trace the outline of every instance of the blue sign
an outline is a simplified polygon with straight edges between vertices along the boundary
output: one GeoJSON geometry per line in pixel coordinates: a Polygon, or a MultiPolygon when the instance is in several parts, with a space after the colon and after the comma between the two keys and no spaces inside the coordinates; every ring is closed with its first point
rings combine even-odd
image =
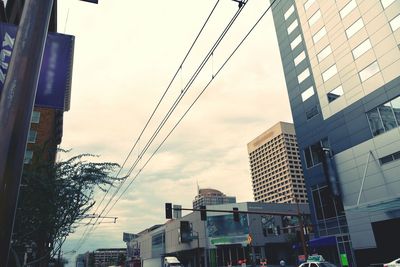
{"type": "MultiPolygon", "coordinates": [[[[69,110],[69,101],[71,88],[72,72],[74,48],[74,36],[55,33],[49,33],[47,37],[40,74],[35,102],[35,106],[65,110],[69,110]]],[[[15,25],[0,23],[0,37],[1,41],[0,60],[0,93],[2,91],[6,76],[17,31],[17,27],[15,25]]]]}

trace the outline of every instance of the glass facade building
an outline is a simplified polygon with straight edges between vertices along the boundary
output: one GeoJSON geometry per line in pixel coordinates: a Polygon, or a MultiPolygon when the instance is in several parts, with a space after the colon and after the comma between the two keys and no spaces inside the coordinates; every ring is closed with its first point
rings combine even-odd
{"type": "MultiPolygon", "coordinates": [[[[400,88],[400,0],[286,0],[276,1],[272,10],[287,87],[304,173],[313,222],[316,226],[316,232],[321,238],[336,236],[336,261],[346,257],[350,266],[366,266],[373,263],[389,262],[399,256],[393,243],[400,240],[400,132],[399,126],[400,88]]],[[[328,248],[320,247],[328,254],[328,248]]]]}

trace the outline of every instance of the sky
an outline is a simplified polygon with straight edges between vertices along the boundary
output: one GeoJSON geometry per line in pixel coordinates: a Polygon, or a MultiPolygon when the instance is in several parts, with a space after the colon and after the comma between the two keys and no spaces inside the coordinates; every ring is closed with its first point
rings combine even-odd
{"type": "MultiPolygon", "coordinates": [[[[77,254],[109,247],[127,247],[122,240],[122,232],[137,233],[153,225],[165,222],[164,203],[169,202],[191,208],[199,184],[199,188],[215,188],[230,196],[236,196],[238,202],[253,201],[247,143],[279,121],[292,121],[272,16],[269,12],[211,84],[146,167],[137,175],[145,162],[233,50],[265,10],[269,1],[249,0],[235,23],[167,122],[122,188],[121,192],[137,176],[108,215],[118,217],[117,223],[101,223],[74,254],[85,227],[79,227],[69,236],[62,249],[64,257],[73,265],[77,254]]],[[[64,116],[64,130],[61,148],[72,149],[72,154],[89,153],[101,156],[95,160],[123,163],[128,154],[199,31],[217,0],[148,0],[144,1],[120,0],[100,0],[98,5],[75,0],[58,0],[58,32],[75,36],[75,48],[71,108],[64,116]]],[[[168,92],[159,109],[138,143],[121,174],[125,174],[136,159],[168,110],[238,8],[237,3],[230,0],[220,0],[218,5],[210,20],[168,92]]],[[[97,192],[96,199],[99,214],[105,205],[98,206],[105,193],[97,192]]],[[[116,190],[111,189],[105,200],[116,190]]]]}

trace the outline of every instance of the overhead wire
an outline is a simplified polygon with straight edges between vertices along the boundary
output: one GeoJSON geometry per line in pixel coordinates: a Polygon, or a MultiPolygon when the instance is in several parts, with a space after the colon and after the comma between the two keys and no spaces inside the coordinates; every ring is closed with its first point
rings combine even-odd
{"type": "MultiPolygon", "coordinates": [[[[220,1],[221,0],[217,0],[211,11],[207,17],[200,30],[196,36],[189,49],[185,55],[178,68],[172,78],[167,87],[160,98],[156,106],[152,112],[141,132],[137,138],[134,144],[130,150],[119,170],[115,177],[117,178],[120,174],[129,158],[136,147],[142,136],[159,107],[161,103],[170,89],[177,76],[182,70],[182,66],[183,66],[202,33],[209,21],[212,15],[216,9],[220,1]]],[[[95,210],[94,214],[96,213],[106,197],[113,185],[111,184],[106,192],[95,210]]],[[[86,234],[88,227],[86,227],[85,231],[81,238],[82,240],[86,234]]],[[[93,218],[91,218],[89,224],[91,224],[93,218]]],[[[67,18],[68,20],[69,8],[68,10],[67,18]]],[[[122,183],[123,184],[126,179],[124,179],[122,183]]],[[[81,244],[81,241],[77,242],[81,244]]],[[[140,156],[137,157],[140,158],[140,156]]]]}
{"type": "MultiPolygon", "coordinates": [[[[208,61],[213,53],[219,45],[241,12],[244,6],[244,4],[234,15],[217,40],[207,54],[194,73],[186,85],[165,116],[143,149],[141,153],[132,166],[128,172],[127,176],[130,176],[132,172],[148,149],[174,111],[197,77],[208,61]]],[[[118,189],[114,193],[114,195],[110,199],[106,205],[107,208],[109,204],[118,193],[123,184],[121,184],[118,189]]],[[[108,211],[106,214],[110,213],[108,211]]],[[[94,223],[96,224],[98,220],[94,223]]],[[[103,209],[104,212],[106,209],[103,209]]]]}
{"type": "Polygon", "coordinates": [[[192,103],[181,117],[163,140],[156,149],[147,160],[143,166],[141,167],[139,171],[124,190],[119,196],[108,211],[105,216],[109,215],[108,214],[118,202],[121,198],[126,192],[142,171],[147,165],[154,156],[169,137],[184,118],[190,110],[209,86],[217,75],[219,74],[226,65],[248,37],[272,7],[277,0],[273,0],[268,7],[262,14],[256,22],[251,28],[248,32],[231,53],[218,70],[212,77],[210,80],[198,95],[192,103]]]}
{"type": "MultiPolygon", "coordinates": [[[[194,105],[203,94],[209,86],[213,81],[215,77],[219,74],[226,65],[248,37],[253,31],[268,12],[272,7],[272,5],[278,0],[273,0],[266,10],[262,14],[256,22],[242,39],[217,71],[212,77],[188,108],[170,131],[155,150],[148,159],[145,163],[140,169],[139,171],[113,204],[108,212],[112,209],[126,192],[135,180],[157,152],[173,132],[194,105]]],[[[104,215],[106,216],[109,214],[107,213],[104,215]]]]}

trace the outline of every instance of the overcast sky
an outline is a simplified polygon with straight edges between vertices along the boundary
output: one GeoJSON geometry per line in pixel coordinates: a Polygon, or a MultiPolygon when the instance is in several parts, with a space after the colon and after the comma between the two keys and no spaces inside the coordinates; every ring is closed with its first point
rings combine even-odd
{"type": "MultiPolygon", "coordinates": [[[[62,148],[73,149],[72,153],[91,153],[100,155],[100,161],[111,161],[122,164],[139,134],[212,8],[217,0],[144,0],[100,0],[98,5],[72,0],[58,1],[58,32],[76,36],[72,90],[71,110],[65,113],[62,148]]],[[[155,224],[164,223],[164,202],[170,202],[190,208],[197,191],[197,182],[201,188],[215,188],[228,195],[237,197],[238,202],[253,201],[247,149],[247,143],[279,121],[292,121],[272,17],[269,13],[214,81],[153,159],[137,178],[108,215],[119,217],[116,224],[100,224],[96,231],[91,234],[78,252],[92,251],[98,248],[125,247],[122,238],[122,232],[136,233],[155,224]]],[[[208,81],[266,8],[269,1],[250,0],[224,40],[178,107],[133,174],[137,172],[208,81]]],[[[127,166],[131,166],[165,114],[201,61],[238,8],[237,3],[230,0],[221,0],[204,32],[178,76],[155,117],[132,154],[127,166]]],[[[69,237],[62,250],[70,258],[71,267],[76,255],[70,252],[75,249],[85,228],[81,227],[69,237]]],[[[99,194],[97,198],[99,203],[104,194],[99,194]]]]}

